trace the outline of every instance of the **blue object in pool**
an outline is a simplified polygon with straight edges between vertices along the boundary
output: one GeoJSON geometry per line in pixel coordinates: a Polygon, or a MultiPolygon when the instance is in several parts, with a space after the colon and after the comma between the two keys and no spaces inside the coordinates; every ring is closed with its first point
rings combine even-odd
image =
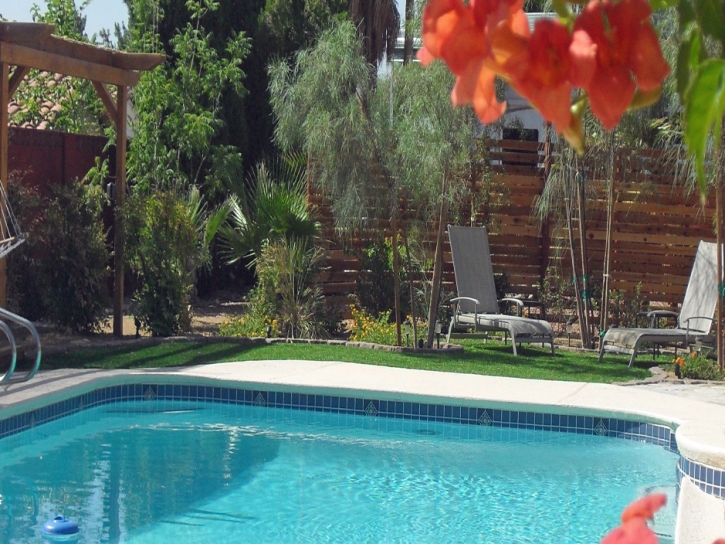
{"type": "Polygon", "coordinates": [[[79,530],[78,526],[74,521],[67,520],[64,516],[60,515],[46,522],[41,531],[42,536],[44,541],[56,543],[58,542],[71,543],[77,542],[79,537],[79,530]]]}

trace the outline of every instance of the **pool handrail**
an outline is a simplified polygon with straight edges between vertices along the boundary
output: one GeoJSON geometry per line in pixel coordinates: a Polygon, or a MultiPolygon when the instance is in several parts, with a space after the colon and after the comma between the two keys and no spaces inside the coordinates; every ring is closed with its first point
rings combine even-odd
{"type": "Polygon", "coordinates": [[[9,371],[5,374],[0,383],[18,383],[30,380],[37,372],[40,366],[41,358],[41,343],[39,335],[35,326],[28,320],[3,308],[0,308],[0,318],[2,325],[0,327],[6,334],[10,340],[13,353],[13,360],[9,371]],[[36,357],[34,365],[25,375],[13,378],[13,374],[15,370],[16,356],[17,351],[14,337],[8,326],[2,321],[8,321],[19,325],[28,329],[36,345],[36,357]]]}
{"type": "Polygon", "coordinates": [[[4,383],[8,381],[14,372],[17,358],[17,349],[16,344],[13,333],[8,325],[4,322],[0,320],[0,328],[6,335],[8,339],[10,345],[11,351],[11,360],[9,368],[0,378],[0,383],[4,383]]]}

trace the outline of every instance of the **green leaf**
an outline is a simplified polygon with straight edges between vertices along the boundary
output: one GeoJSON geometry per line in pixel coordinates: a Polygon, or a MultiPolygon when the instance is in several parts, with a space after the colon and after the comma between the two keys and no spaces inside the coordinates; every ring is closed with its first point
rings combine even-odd
{"type": "Polygon", "coordinates": [[[651,6],[652,11],[658,11],[663,9],[676,7],[681,2],[678,0],[649,0],[650,8],[651,6]]]}
{"type": "Polygon", "coordinates": [[[711,59],[701,64],[695,76],[685,104],[685,142],[691,154],[695,157],[700,191],[704,195],[706,191],[706,184],[704,168],[704,162],[709,133],[713,130],[715,143],[719,146],[722,115],[725,110],[725,60],[717,59],[711,59]]]}
{"type": "Polygon", "coordinates": [[[694,9],[697,21],[704,34],[711,36],[721,42],[725,42],[725,8],[722,0],[693,0],[694,9]]]}
{"type": "Polygon", "coordinates": [[[697,27],[692,27],[683,40],[678,51],[676,69],[677,91],[682,98],[683,102],[687,102],[687,94],[690,83],[692,73],[697,70],[700,63],[701,45],[701,35],[697,27]]]}

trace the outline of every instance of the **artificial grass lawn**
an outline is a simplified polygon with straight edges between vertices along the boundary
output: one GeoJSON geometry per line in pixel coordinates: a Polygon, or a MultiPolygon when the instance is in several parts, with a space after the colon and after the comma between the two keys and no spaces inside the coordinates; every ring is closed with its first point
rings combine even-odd
{"type": "Polygon", "coordinates": [[[606,356],[602,363],[598,363],[596,354],[560,350],[552,357],[550,350],[531,347],[520,347],[518,357],[514,357],[510,346],[492,342],[485,344],[480,340],[463,340],[464,352],[458,353],[406,354],[377,350],[320,344],[296,344],[275,343],[268,345],[243,345],[231,342],[209,343],[186,342],[163,344],[147,347],[123,346],[100,349],[85,349],[63,354],[54,354],[43,357],[41,369],[73,368],[101,368],[106,369],[171,367],[233,361],[301,359],[305,360],[340,361],[405,368],[523,378],[608,383],[643,379],[651,375],[648,369],[654,363],[644,354],[637,367],[627,368],[628,357],[606,356]]]}

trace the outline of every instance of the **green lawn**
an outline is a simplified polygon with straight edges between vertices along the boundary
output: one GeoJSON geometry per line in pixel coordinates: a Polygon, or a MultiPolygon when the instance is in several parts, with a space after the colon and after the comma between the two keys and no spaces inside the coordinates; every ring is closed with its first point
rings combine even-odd
{"type": "MultiPolygon", "coordinates": [[[[163,344],[150,347],[123,346],[103,349],[85,349],[65,354],[54,354],[43,357],[41,369],[74,368],[103,368],[108,369],[186,366],[218,362],[272,359],[298,359],[328,361],[341,361],[406,368],[524,378],[608,383],[642,379],[651,375],[647,369],[654,364],[650,357],[642,355],[637,368],[627,368],[627,357],[607,356],[602,363],[598,363],[596,355],[560,350],[553,357],[548,350],[531,347],[521,347],[518,358],[513,356],[510,345],[491,342],[484,344],[479,340],[465,340],[463,353],[405,354],[377,350],[339,346],[277,343],[269,345],[246,346],[231,342],[210,344],[190,342],[163,344]]],[[[667,362],[664,357],[657,360],[661,363],[667,362]]]]}

